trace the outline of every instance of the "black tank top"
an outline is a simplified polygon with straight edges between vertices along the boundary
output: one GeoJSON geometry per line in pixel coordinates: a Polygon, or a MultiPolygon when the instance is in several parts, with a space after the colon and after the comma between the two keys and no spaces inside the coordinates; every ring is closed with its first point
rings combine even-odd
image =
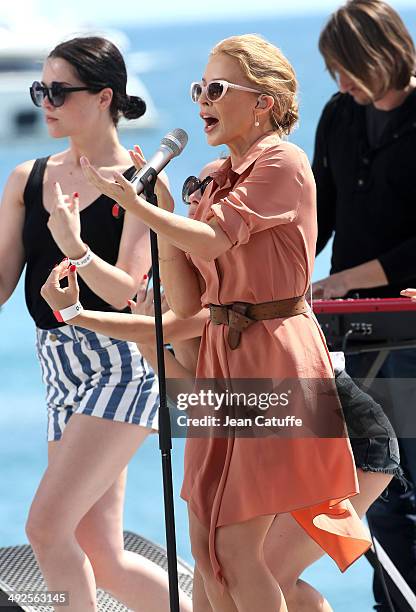
{"type": "MultiPolygon", "coordinates": [[[[23,243],[26,261],[25,286],[25,296],[28,309],[37,326],[42,329],[51,329],[64,325],[57,322],[49,306],[40,295],[40,290],[53,267],[65,257],[56,244],[47,226],[49,215],[43,205],[43,179],[49,156],[36,160],[28,179],[24,193],[25,217],[23,229],[23,243]]],[[[112,215],[113,200],[102,194],[85,209],[81,211],[81,238],[95,254],[112,265],[116,264],[123,227],[124,217],[116,220],[112,215]]],[[[99,297],[78,277],[80,289],[80,299],[85,309],[107,311],[114,311],[114,308],[99,297]]],[[[126,178],[130,179],[135,170],[132,166],[124,174],[126,178]]]]}

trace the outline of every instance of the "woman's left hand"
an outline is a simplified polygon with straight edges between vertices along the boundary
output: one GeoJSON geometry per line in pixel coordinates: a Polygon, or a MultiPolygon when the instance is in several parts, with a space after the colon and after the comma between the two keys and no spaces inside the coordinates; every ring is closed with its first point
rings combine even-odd
{"type": "Polygon", "coordinates": [[[87,158],[84,156],[79,159],[85,176],[88,181],[97,188],[97,190],[112,199],[126,210],[137,214],[140,201],[136,193],[134,186],[120,172],[113,172],[114,182],[104,177],[92,166],[87,158]]]}
{"type": "Polygon", "coordinates": [[[41,289],[40,293],[52,310],[61,310],[77,303],[79,299],[79,290],[75,266],[68,267],[68,260],[64,260],[53,268],[41,289]],[[68,287],[62,289],[59,282],[66,277],[68,278],[68,287]]]}

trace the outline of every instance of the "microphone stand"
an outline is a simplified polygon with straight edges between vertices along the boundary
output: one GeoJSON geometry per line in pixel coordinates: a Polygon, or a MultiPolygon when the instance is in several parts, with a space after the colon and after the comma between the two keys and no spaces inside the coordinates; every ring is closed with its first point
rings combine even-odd
{"type": "MultiPolygon", "coordinates": [[[[161,453],[164,497],[165,523],[167,550],[170,608],[170,612],[179,612],[179,600],[176,541],[171,458],[172,441],[169,411],[167,404],[165,366],[161,303],[159,266],[157,234],[150,229],[154,302],[158,374],[160,403],[159,410],[159,446],[161,453]]],[[[155,193],[157,174],[153,168],[149,168],[139,180],[144,185],[144,194],[147,201],[155,206],[158,206],[157,197],[155,193]]]]}

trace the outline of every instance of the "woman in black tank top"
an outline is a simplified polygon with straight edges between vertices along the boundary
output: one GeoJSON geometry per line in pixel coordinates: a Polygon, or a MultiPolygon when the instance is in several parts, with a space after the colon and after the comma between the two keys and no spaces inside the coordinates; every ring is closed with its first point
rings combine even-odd
{"type": "MultiPolygon", "coordinates": [[[[31,85],[32,101],[42,108],[52,138],[69,137],[69,148],[49,157],[23,163],[14,170],[7,182],[0,211],[0,254],[3,264],[0,273],[0,304],[4,304],[13,292],[25,266],[25,293],[28,309],[37,327],[37,350],[47,391],[49,464],[30,509],[26,530],[49,590],[69,591],[70,610],[96,610],[96,586],[108,590],[129,608],[168,609],[168,588],[153,564],[144,566],[140,556],[124,552],[122,520],[127,463],[150,432],[157,427],[158,398],[156,377],[133,343],[119,341],[57,320],[40,295],[40,289],[54,266],[66,257],[77,265],[83,303],[92,310],[119,311],[126,309],[128,299],[133,297],[150,264],[149,234],[143,223],[129,214],[118,220],[112,214],[114,202],[86,182],[79,161],[86,154],[107,178],[119,170],[129,179],[134,171],[129,153],[119,142],[116,126],[121,114],[130,119],[139,117],[146,111],[142,99],[126,95],[126,68],[121,54],[110,41],[98,37],[74,38],[57,46],[49,55],[45,63],[41,81],[31,85]]],[[[182,610],[190,610],[190,604],[182,601],[182,610]]]]}

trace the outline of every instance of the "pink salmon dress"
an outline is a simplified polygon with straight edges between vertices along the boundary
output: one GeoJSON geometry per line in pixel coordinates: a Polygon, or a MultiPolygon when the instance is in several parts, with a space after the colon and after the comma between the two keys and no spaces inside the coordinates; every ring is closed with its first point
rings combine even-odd
{"type": "MultiPolygon", "coordinates": [[[[290,513],[305,530],[334,560],[342,572],[371,546],[369,535],[349,501],[359,490],[349,438],[282,438],[274,436],[250,439],[236,436],[227,438],[188,438],[186,443],[184,480],[181,494],[199,520],[209,531],[210,558],[216,578],[224,581],[215,550],[215,533],[219,527],[249,520],[257,516],[290,513]]],[[[235,301],[259,303],[305,295],[311,281],[317,233],[315,182],[307,157],[300,148],[270,132],[253,144],[243,161],[236,167],[232,167],[230,157],[225,161],[204,193],[194,218],[205,221],[215,218],[232,243],[232,247],[212,262],[188,255],[205,282],[205,289],[201,297],[203,307],[213,304],[229,304],[235,301]]],[[[293,317],[258,321],[242,333],[239,348],[231,350],[227,341],[228,327],[207,321],[202,338],[197,367],[197,378],[333,378],[333,370],[324,337],[314,317],[308,312],[293,317]]]]}

